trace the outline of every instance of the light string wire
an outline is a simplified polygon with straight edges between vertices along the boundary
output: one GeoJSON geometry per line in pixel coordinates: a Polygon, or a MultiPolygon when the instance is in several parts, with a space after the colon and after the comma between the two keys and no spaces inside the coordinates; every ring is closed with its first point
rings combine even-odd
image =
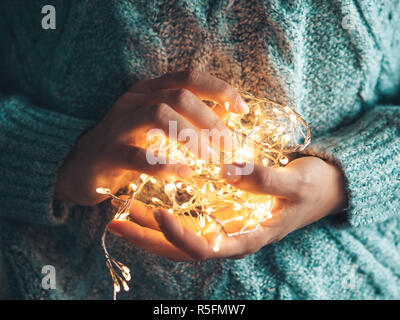
{"type": "MultiPolygon", "coordinates": [[[[167,179],[154,177],[144,174],[130,184],[129,191],[127,199],[122,199],[111,193],[110,189],[101,187],[96,189],[97,193],[106,194],[120,203],[113,220],[130,220],[129,212],[135,198],[153,208],[159,207],[167,209],[169,213],[174,214],[183,226],[190,228],[200,236],[204,236],[213,241],[213,250],[218,252],[220,241],[225,237],[231,237],[254,231],[272,216],[271,212],[275,202],[274,196],[254,194],[240,190],[229,184],[220,176],[223,164],[214,162],[209,163],[197,157],[175,141],[165,139],[161,142],[148,146],[161,155],[185,163],[193,170],[194,175],[185,179],[172,177],[167,179]]],[[[233,142],[232,152],[222,152],[225,163],[255,163],[271,167],[281,167],[288,163],[288,155],[305,149],[311,141],[311,135],[309,127],[305,120],[291,108],[265,98],[258,98],[249,93],[239,90],[242,97],[249,106],[250,112],[245,115],[229,114],[225,123],[231,134],[233,142]]],[[[105,254],[106,265],[111,275],[114,289],[113,299],[122,288],[126,291],[130,290],[127,282],[131,280],[130,269],[122,263],[111,256],[106,245],[108,223],[102,236],[101,244],[105,254]]],[[[218,103],[207,101],[214,109],[218,103]]],[[[225,102],[225,108],[229,109],[229,103],[225,102]]]]}

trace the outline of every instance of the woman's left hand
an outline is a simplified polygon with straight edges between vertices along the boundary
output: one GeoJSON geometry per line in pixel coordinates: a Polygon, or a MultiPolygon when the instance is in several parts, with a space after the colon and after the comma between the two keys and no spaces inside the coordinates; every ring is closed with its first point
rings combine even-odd
{"type": "Polygon", "coordinates": [[[256,165],[250,175],[241,175],[241,166],[234,164],[225,165],[223,175],[230,184],[242,189],[255,193],[268,194],[275,196],[277,200],[272,212],[272,218],[264,222],[262,226],[253,232],[236,236],[222,238],[218,252],[213,250],[213,243],[202,237],[197,236],[194,232],[183,227],[173,215],[162,209],[154,210],[154,216],[149,208],[137,201],[132,206],[130,215],[136,223],[128,221],[113,221],[108,228],[113,233],[122,237],[136,246],[175,261],[197,261],[218,258],[242,258],[259,250],[266,245],[280,240],[290,233],[316,221],[332,213],[338,212],[346,206],[347,197],[344,186],[343,175],[339,168],[316,157],[303,157],[293,161],[283,168],[274,169],[256,165]]]}

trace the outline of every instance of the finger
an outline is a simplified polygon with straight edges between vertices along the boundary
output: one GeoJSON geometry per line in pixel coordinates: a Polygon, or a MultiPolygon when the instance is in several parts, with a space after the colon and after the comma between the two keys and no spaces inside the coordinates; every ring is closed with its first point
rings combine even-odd
{"type": "MultiPolygon", "coordinates": [[[[153,211],[151,208],[142,202],[134,199],[130,208],[130,212],[129,217],[136,223],[144,227],[159,231],[161,231],[157,222],[154,218],[153,211]]],[[[122,204],[116,200],[112,200],[112,205],[117,208],[122,204]]],[[[118,197],[124,200],[128,199],[128,195],[122,195],[118,197]]]]}
{"type": "Polygon", "coordinates": [[[208,74],[197,70],[165,74],[167,75],[154,79],[148,79],[137,82],[131,87],[130,91],[134,92],[149,93],[153,91],[164,89],[177,89],[184,88],[190,90],[201,99],[214,100],[222,106],[226,106],[228,110],[237,113],[247,113],[250,109],[234,88],[226,82],[208,74]]]}
{"type": "MultiPolygon", "coordinates": [[[[148,206],[142,202],[134,199],[131,208],[129,217],[133,220],[138,224],[142,226],[161,231],[159,227],[158,223],[154,218],[153,209],[148,206]]],[[[192,216],[180,215],[176,217],[182,226],[186,227],[195,232],[200,231],[200,228],[196,220],[192,216]]],[[[118,209],[121,205],[121,202],[115,199],[114,198],[111,202],[114,207],[118,209]]],[[[125,195],[122,195],[118,198],[125,200],[129,197],[125,195]]]]}
{"type": "Polygon", "coordinates": [[[191,257],[190,257],[169,243],[162,233],[148,228],[143,227],[129,221],[119,221],[113,220],[109,226],[109,231],[118,236],[123,238],[135,246],[174,261],[192,261],[191,257]]]}
{"type": "Polygon", "coordinates": [[[181,115],[168,105],[164,103],[159,103],[147,109],[147,115],[149,123],[153,123],[156,128],[166,132],[169,137],[178,141],[179,142],[184,142],[184,144],[188,149],[199,157],[207,161],[211,159],[217,159],[218,155],[216,151],[211,148],[209,138],[201,133],[191,122],[181,115]]]}
{"type": "Polygon", "coordinates": [[[167,210],[159,209],[154,211],[154,216],[160,227],[164,235],[173,245],[181,250],[197,261],[199,261],[212,258],[213,252],[209,244],[206,239],[198,236],[193,232],[185,228],[183,228],[174,216],[166,211],[167,210]]]}
{"type": "Polygon", "coordinates": [[[229,151],[233,143],[232,142],[231,133],[227,128],[221,118],[194,94],[190,90],[184,89],[178,89],[176,90],[160,90],[153,92],[151,96],[143,94],[136,94],[135,105],[155,105],[161,103],[166,103],[173,109],[182,115],[198,128],[210,130],[210,137],[217,148],[222,147],[229,151]]]}
{"type": "Polygon", "coordinates": [[[215,258],[230,258],[241,257],[255,252],[276,238],[274,228],[260,226],[252,232],[236,236],[223,238],[219,243],[219,247],[217,251],[214,250],[214,244],[210,244],[204,237],[199,237],[193,232],[181,226],[177,221],[174,216],[162,209],[154,210],[155,218],[166,238],[176,247],[180,249],[197,261],[200,261],[215,258]]]}
{"type": "Polygon", "coordinates": [[[132,170],[154,176],[163,177],[168,177],[172,176],[186,178],[192,175],[192,172],[190,168],[184,164],[178,163],[174,163],[170,160],[158,155],[156,155],[148,150],[133,146],[121,145],[116,148],[116,150],[109,159],[110,163],[122,169],[128,170],[132,170]]]}
{"type": "Polygon", "coordinates": [[[250,233],[242,235],[224,238],[220,241],[218,250],[216,252],[214,248],[214,243],[209,243],[204,237],[200,237],[190,230],[182,227],[177,221],[175,217],[164,210],[160,209],[154,211],[155,217],[160,226],[161,231],[162,231],[167,239],[175,246],[193,258],[194,260],[199,261],[216,258],[223,258],[246,255],[254,252],[267,243],[269,237],[265,233],[265,229],[260,227],[256,230],[250,233]]]}
{"type": "Polygon", "coordinates": [[[275,241],[279,234],[279,228],[274,227],[269,225],[259,225],[257,229],[251,232],[226,238],[222,241],[221,241],[219,254],[225,257],[232,259],[241,259],[247,256],[260,250],[262,247],[275,241]]]}
{"type": "MultiPolygon", "coordinates": [[[[253,245],[260,242],[260,235],[253,233],[250,235],[242,235],[234,237],[230,237],[225,239],[221,242],[219,250],[216,252],[211,252],[214,258],[219,258],[228,257],[232,259],[242,259],[254,250],[253,245]]],[[[155,219],[153,213],[154,211],[141,202],[136,200],[134,200],[131,210],[130,218],[134,219],[136,223],[144,227],[159,231],[161,231],[158,223],[155,219]]],[[[190,230],[194,230],[189,222],[179,220],[180,225],[187,225],[190,230]]],[[[114,200],[112,202],[115,207],[119,207],[120,203],[114,200]]],[[[126,200],[128,196],[123,195],[119,198],[126,200]]],[[[267,241],[267,236],[262,235],[263,240],[267,241]]],[[[208,246],[207,250],[210,251],[212,247],[208,246]]],[[[260,230],[254,232],[260,233],[260,230]]]]}
{"type": "Polygon", "coordinates": [[[236,187],[253,193],[262,194],[267,194],[290,198],[294,198],[298,196],[299,182],[298,178],[289,168],[270,168],[258,165],[254,165],[254,169],[250,172],[241,165],[235,164],[227,164],[223,166],[222,177],[225,178],[228,183],[236,187]]]}

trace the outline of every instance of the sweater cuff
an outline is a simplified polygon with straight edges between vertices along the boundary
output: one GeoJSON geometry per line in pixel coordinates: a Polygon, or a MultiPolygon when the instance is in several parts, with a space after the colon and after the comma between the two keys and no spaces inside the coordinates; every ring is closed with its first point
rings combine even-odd
{"type": "Polygon", "coordinates": [[[53,201],[53,193],[59,168],[81,134],[96,123],[91,121],[79,119],[33,106],[23,97],[0,97],[0,215],[12,219],[18,219],[28,222],[47,224],[58,224],[65,221],[68,211],[65,205],[53,201]]]}
{"type": "Polygon", "coordinates": [[[398,192],[400,188],[400,172],[399,168],[400,158],[400,107],[388,106],[380,106],[368,112],[354,124],[340,129],[333,133],[316,138],[310,146],[303,154],[316,156],[335,164],[343,170],[348,198],[348,206],[345,212],[347,221],[351,226],[356,226],[383,221],[392,216],[399,214],[400,200],[398,192]]]}

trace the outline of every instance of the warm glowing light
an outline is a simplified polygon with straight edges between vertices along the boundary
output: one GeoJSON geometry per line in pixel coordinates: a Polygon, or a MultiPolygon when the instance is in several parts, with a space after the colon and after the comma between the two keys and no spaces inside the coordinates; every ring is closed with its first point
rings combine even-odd
{"type": "Polygon", "coordinates": [[[288,162],[289,161],[288,158],[285,157],[285,158],[280,159],[280,163],[284,165],[286,165],[288,162]]]}
{"type": "Polygon", "coordinates": [[[109,194],[110,192],[111,191],[107,188],[97,188],[96,191],[97,193],[102,194],[109,194]]]}
{"type": "MultiPolygon", "coordinates": [[[[105,188],[96,188],[97,193],[107,194],[121,202],[114,219],[129,219],[130,208],[135,197],[152,208],[164,208],[171,214],[175,215],[184,226],[191,229],[199,235],[209,235],[214,236],[213,250],[218,251],[223,238],[254,231],[263,223],[272,218],[272,211],[275,201],[274,197],[267,195],[254,194],[239,189],[227,183],[221,176],[222,167],[224,163],[237,163],[241,164],[254,163],[272,167],[281,167],[289,163],[288,153],[302,150],[310,143],[310,132],[307,124],[297,113],[287,106],[283,106],[270,100],[257,98],[242,91],[241,95],[250,107],[250,113],[243,115],[230,113],[225,125],[230,129],[233,146],[232,150],[221,152],[221,161],[209,163],[197,157],[173,141],[159,147],[158,153],[164,156],[187,164],[195,174],[185,179],[172,177],[162,178],[153,177],[143,174],[131,184],[131,190],[128,195],[128,199],[120,199],[105,188]],[[302,143],[298,143],[299,137],[303,139],[302,143]]],[[[126,281],[130,281],[130,274],[129,269],[109,255],[105,245],[105,233],[103,239],[103,246],[106,256],[106,263],[114,283],[114,293],[120,291],[121,285],[125,290],[129,290],[126,281]],[[116,268],[122,275],[116,274],[116,268]]],[[[225,102],[224,107],[229,110],[229,102],[225,102]]],[[[214,102],[213,108],[218,104],[214,102]]]]}

